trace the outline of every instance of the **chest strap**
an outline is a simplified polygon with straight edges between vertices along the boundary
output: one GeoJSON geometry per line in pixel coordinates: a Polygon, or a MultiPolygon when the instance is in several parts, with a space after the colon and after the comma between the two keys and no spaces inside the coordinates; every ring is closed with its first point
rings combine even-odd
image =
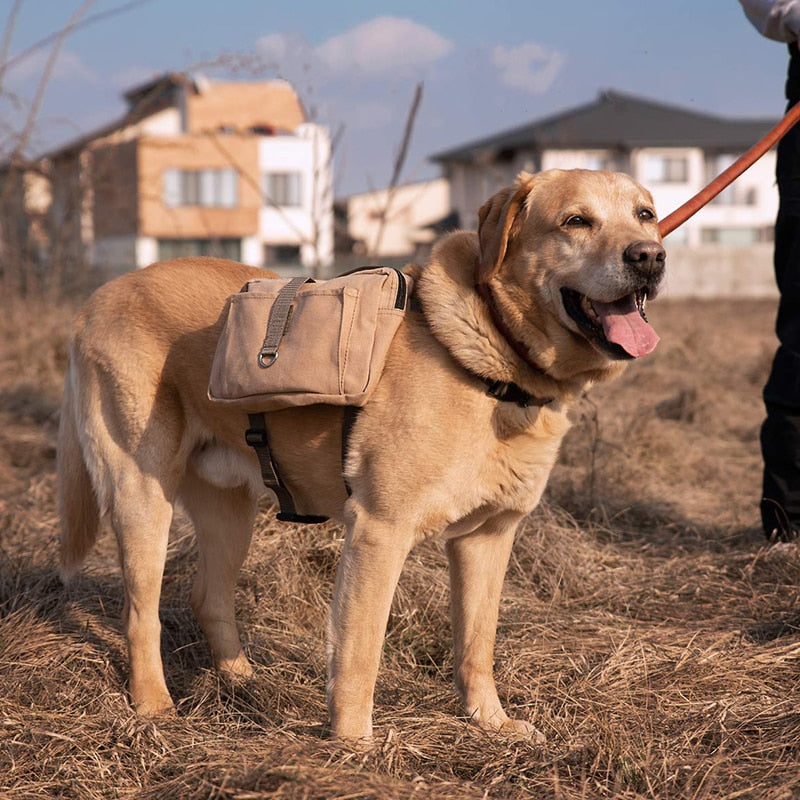
{"type": "MultiPolygon", "coordinates": [[[[273,452],[270,447],[265,415],[264,413],[247,414],[250,426],[245,433],[246,443],[253,448],[257,456],[264,485],[276,495],[280,509],[276,516],[279,521],[312,524],[318,524],[328,521],[329,517],[321,515],[298,514],[292,495],[280,477],[280,472],[273,452]]],[[[346,461],[349,439],[359,408],[349,407],[344,408],[342,431],[342,471],[346,461]]],[[[345,480],[345,489],[350,496],[350,488],[345,480]]]]}

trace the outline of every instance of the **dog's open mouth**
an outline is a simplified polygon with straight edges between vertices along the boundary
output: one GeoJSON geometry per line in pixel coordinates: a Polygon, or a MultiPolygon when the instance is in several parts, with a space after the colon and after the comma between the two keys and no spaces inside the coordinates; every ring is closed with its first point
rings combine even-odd
{"type": "Polygon", "coordinates": [[[599,345],[615,358],[624,359],[636,358],[650,353],[657,345],[659,337],[647,320],[644,309],[647,296],[647,288],[641,288],[612,302],[595,301],[572,289],[562,288],[561,292],[565,309],[584,336],[599,345]]]}

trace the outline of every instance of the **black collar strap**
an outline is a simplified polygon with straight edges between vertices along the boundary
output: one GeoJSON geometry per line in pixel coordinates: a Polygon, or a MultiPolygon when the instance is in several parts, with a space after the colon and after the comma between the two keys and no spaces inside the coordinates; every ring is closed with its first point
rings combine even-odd
{"type": "Polygon", "coordinates": [[[503,402],[511,402],[522,408],[535,407],[541,407],[550,404],[555,398],[543,398],[532,395],[517,384],[512,382],[504,382],[497,380],[493,380],[477,376],[487,387],[487,394],[503,402]]]}

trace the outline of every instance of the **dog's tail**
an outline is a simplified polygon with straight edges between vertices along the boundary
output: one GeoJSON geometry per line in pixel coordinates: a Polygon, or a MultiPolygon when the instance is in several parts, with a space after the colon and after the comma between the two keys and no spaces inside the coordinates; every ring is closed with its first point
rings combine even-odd
{"type": "Polygon", "coordinates": [[[61,409],[57,446],[57,491],[61,525],[60,538],[60,573],[63,581],[68,581],[79,568],[96,541],[100,527],[100,512],[78,434],[73,364],[68,367],[61,409]]]}

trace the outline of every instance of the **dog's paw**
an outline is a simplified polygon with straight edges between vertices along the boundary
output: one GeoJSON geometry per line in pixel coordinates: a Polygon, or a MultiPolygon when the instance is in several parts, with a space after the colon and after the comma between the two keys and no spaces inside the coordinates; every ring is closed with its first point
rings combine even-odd
{"type": "Polygon", "coordinates": [[[135,712],[138,717],[146,719],[152,719],[163,717],[174,716],[176,713],[175,707],[171,697],[167,694],[137,700],[132,700],[132,705],[135,712]]]}
{"type": "Polygon", "coordinates": [[[237,682],[249,679],[254,676],[254,671],[252,666],[245,656],[242,654],[233,659],[220,659],[216,666],[217,670],[222,677],[232,682],[237,682]]]}
{"type": "Polygon", "coordinates": [[[482,719],[477,712],[470,716],[470,720],[475,726],[486,732],[498,734],[505,736],[529,738],[534,744],[545,744],[546,738],[543,733],[530,723],[524,720],[510,718],[502,709],[482,719]]]}
{"type": "Polygon", "coordinates": [[[530,739],[535,744],[546,744],[546,739],[545,735],[530,723],[524,720],[512,719],[508,718],[499,729],[499,733],[515,736],[523,736],[530,739]]]}
{"type": "Polygon", "coordinates": [[[337,732],[332,728],[329,727],[326,732],[326,738],[334,745],[344,751],[358,753],[365,753],[377,751],[381,748],[382,744],[373,734],[367,735],[349,735],[345,733],[337,732]]]}

